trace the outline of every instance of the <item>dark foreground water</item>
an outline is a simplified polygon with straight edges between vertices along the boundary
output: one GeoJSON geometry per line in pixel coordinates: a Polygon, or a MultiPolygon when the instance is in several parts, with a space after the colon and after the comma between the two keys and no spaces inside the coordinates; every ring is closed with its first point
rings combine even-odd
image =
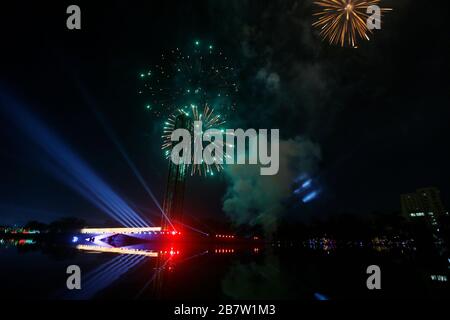
{"type": "Polygon", "coordinates": [[[270,244],[258,246],[183,245],[177,244],[160,246],[144,245],[129,247],[125,251],[113,252],[100,252],[84,248],[68,247],[37,243],[33,241],[1,239],[0,244],[0,283],[2,296],[14,299],[155,299],[302,299],[306,300],[384,298],[449,298],[448,274],[450,263],[447,257],[436,258],[420,257],[415,252],[384,248],[333,248],[315,247],[307,248],[299,244],[270,244]],[[81,269],[82,290],[68,290],[66,286],[66,268],[71,265],[78,265],[81,269]],[[381,269],[381,290],[369,291],[366,286],[366,268],[370,265],[378,265],[381,269]]]}

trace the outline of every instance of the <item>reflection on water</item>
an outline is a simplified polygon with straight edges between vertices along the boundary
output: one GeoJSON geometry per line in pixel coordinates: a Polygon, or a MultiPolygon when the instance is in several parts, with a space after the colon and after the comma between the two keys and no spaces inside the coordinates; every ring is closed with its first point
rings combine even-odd
{"type": "Polygon", "coordinates": [[[359,243],[341,244],[325,239],[312,239],[304,243],[274,243],[266,245],[237,245],[164,243],[158,245],[154,243],[137,244],[118,248],[101,246],[93,244],[74,244],[70,246],[60,246],[50,243],[41,243],[33,239],[0,239],[0,253],[2,260],[0,279],[4,294],[11,298],[106,299],[116,298],[141,299],[294,299],[322,300],[348,298],[361,298],[384,297],[394,298],[413,297],[449,297],[448,278],[449,260],[432,260],[419,257],[406,245],[392,245],[379,241],[368,249],[359,243]],[[373,264],[380,265],[382,272],[382,290],[377,293],[366,289],[366,267],[373,264]],[[82,290],[66,290],[66,268],[70,265],[79,265],[82,271],[82,290]]]}
{"type": "Polygon", "coordinates": [[[33,244],[37,243],[36,242],[36,241],[32,239],[0,239],[0,247],[5,248],[21,246],[33,244]]]}
{"type": "Polygon", "coordinates": [[[141,255],[133,255],[125,254],[123,255],[119,255],[86,274],[82,279],[82,290],[76,290],[68,291],[63,294],[63,298],[70,299],[90,299],[94,297],[96,293],[97,293],[108,287],[122,276],[144,261],[145,256],[141,255]]]}

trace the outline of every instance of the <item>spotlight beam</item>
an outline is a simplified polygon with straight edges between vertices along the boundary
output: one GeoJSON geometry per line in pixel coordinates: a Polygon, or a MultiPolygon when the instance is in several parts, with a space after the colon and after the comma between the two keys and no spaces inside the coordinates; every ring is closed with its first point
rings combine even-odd
{"type": "MultiPolygon", "coordinates": [[[[0,101],[4,112],[17,126],[23,133],[45,152],[65,173],[70,178],[86,190],[82,195],[86,195],[86,192],[90,193],[88,200],[96,199],[105,207],[109,209],[106,213],[121,224],[125,224],[124,221],[129,221],[131,225],[138,227],[148,226],[125,202],[118,194],[113,191],[109,185],[105,182],[74,152],[55,134],[48,129],[44,124],[30,113],[24,109],[20,103],[10,97],[4,95],[0,95],[0,101]]],[[[94,205],[99,204],[95,200],[94,205]]],[[[73,183],[68,185],[73,186],[73,183]]]]}
{"type": "Polygon", "coordinates": [[[93,107],[92,108],[94,113],[99,121],[103,127],[108,136],[115,145],[125,160],[135,176],[154,203],[171,226],[173,229],[174,227],[168,216],[167,216],[153,192],[151,190],[134,163],[130,158],[127,153],[125,149],[111,128],[106,122],[103,116],[93,107]]]}

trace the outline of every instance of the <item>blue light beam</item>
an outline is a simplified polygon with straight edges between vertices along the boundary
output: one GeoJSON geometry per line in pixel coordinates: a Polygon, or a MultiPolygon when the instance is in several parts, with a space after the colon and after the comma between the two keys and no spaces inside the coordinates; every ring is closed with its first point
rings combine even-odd
{"type": "Polygon", "coordinates": [[[312,192],[311,192],[304,197],[303,197],[302,201],[303,203],[307,203],[313,200],[318,196],[319,192],[318,191],[314,191],[312,192]]]}
{"type": "Polygon", "coordinates": [[[125,160],[135,176],[152,200],[169,224],[174,229],[173,225],[169,218],[164,211],[156,197],[145,181],[141,174],[134,163],[130,158],[128,154],[123,146],[115,134],[112,129],[106,122],[101,114],[93,107],[92,108],[94,113],[104,129],[108,136],[115,145],[125,160]]]}
{"type": "Polygon", "coordinates": [[[58,137],[53,133],[40,121],[30,113],[25,110],[17,101],[0,94],[0,101],[6,115],[38,146],[47,154],[64,173],[65,179],[69,187],[71,187],[100,209],[109,215],[121,224],[130,227],[144,227],[148,226],[141,217],[127,205],[123,199],[116,193],[78,156],[58,137]],[[70,178],[71,183],[66,179],[70,178]]]}

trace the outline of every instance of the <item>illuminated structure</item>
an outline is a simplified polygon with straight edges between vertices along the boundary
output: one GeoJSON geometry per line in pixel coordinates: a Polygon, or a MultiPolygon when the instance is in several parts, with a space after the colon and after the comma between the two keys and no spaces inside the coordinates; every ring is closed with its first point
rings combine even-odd
{"type": "Polygon", "coordinates": [[[419,189],[414,193],[405,194],[401,195],[401,201],[402,213],[405,217],[409,219],[424,218],[430,221],[433,226],[437,226],[438,222],[437,221],[441,216],[448,213],[444,208],[440,195],[440,191],[436,188],[431,187],[419,189]]]}
{"type": "Polygon", "coordinates": [[[410,221],[416,224],[427,226],[430,230],[434,239],[435,244],[440,248],[443,243],[442,226],[442,216],[450,214],[444,208],[440,195],[439,189],[432,187],[427,188],[417,189],[415,193],[405,194],[401,195],[401,200],[402,214],[410,221]]]}
{"type": "MultiPolygon", "coordinates": [[[[165,216],[163,214],[161,224],[163,229],[166,230],[169,226],[173,228],[173,223],[181,220],[183,210],[183,206],[187,165],[183,164],[177,165],[170,161],[169,162],[169,168],[167,184],[163,205],[163,209],[165,216]]],[[[186,129],[192,127],[192,122],[187,116],[181,113],[176,117],[174,127],[176,129],[184,128],[186,129]]]]}
{"type": "Polygon", "coordinates": [[[146,228],[85,228],[81,230],[81,234],[131,234],[140,233],[159,232],[161,231],[161,227],[148,227],[146,228]]]}
{"type": "Polygon", "coordinates": [[[163,231],[161,227],[149,227],[145,228],[87,228],[83,229],[77,234],[72,235],[72,244],[77,244],[78,248],[85,249],[99,248],[99,250],[108,249],[124,249],[128,247],[140,243],[159,241],[158,242],[176,241],[180,238],[181,232],[171,231],[163,231]]]}

